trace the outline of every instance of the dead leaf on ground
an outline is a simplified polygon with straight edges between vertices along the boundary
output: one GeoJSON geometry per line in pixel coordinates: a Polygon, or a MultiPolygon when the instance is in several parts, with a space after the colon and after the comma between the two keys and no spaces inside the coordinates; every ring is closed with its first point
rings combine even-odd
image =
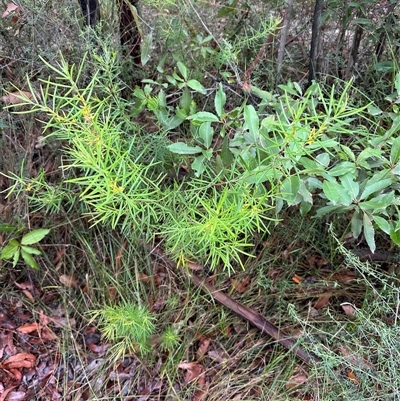
{"type": "Polygon", "coordinates": [[[231,283],[233,287],[234,290],[240,293],[245,293],[250,283],[250,278],[251,277],[247,276],[242,280],[231,279],[231,283]]]}
{"type": "Polygon", "coordinates": [[[341,306],[346,315],[351,316],[355,316],[357,311],[355,307],[349,303],[343,303],[339,306],[341,306]]]}
{"type": "Polygon", "coordinates": [[[15,355],[11,356],[0,364],[0,367],[7,370],[17,369],[24,368],[33,368],[35,365],[36,361],[36,357],[32,354],[23,352],[15,355]]]}
{"type": "Polygon", "coordinates": [[[308,378],[307,375],[299,373],[300,374],[296,374],[289,379],[286,383],[286,388],[291,389],[300,385],[306,382],[308,378]]]}
{"type": "Polygon", "coordinates": [[[187,264],[188,268],[194,271],[199,271],[203,270],[203,266],[199,264],[192,262],[187,262],[187,264]]]}
{"type": "Polygon", "coordinates": [[[335,273],[331,276],[331,279],[342,283],[347,284],[354,282],[356,279],[357,281],[357,275],[354,273],[350,271],[347,272],[335,273]]]}
{"type": "Polygon", "coordinates": [[[349,371],[347,372],[347,376],[355,385],[359,385],[360,383],[357,379],[355,374],[351,371],[349,371]]]}
{"type": "Polygon", "coordinates": [[[206,337],[202,336],[199,341],[199,346],[197,350],[197,359],[201,359],[206,353],[211,343],[211,339],[206,337]]]}
{"type": "Polygon", "coordinates": [[[318,298],[314,305],[314,308],[318,310],[323,308],[329,304],[329,302],[331,295],[329,294],[330,295],[325,295],[318,298]]]}
{"type": "Polygon", "coordinates": [[[29,92],[23,91],[15,91],[17,92],[10,93],[6,95],[2,96],[1,100],[5,103],[8,104],[15,105],[23,103],[27,102],[26,101],[31,99],[33,95],[29,92]]]}
{"type": "Polygon", "coordinates": [[[79,286],[78,281],[75,275],[68,275],[64,274],[59,277],[60,282],[65,286],[71,288],[78,288],[79,286]]]}
{"type": "Polygon", "coordinates": [[[21,326],[16,329],[18,332],[26,334],[31,333],[35,331],[40,331],[42,327],[39,323],[35,323],[27,323],[21,326]]]}
{"type": "Polygon", "coordinates": [[[297,284],[301,284],[304,280],[304,278],[295,274],[292,278],[293,281],[297,284]]]}
{"type": "Polygon", "coordinates": [[[19,12],[20,11],[19,7],[15,4],[11,2],[7,4],[7,8],[6,9],[2,15],[2,18],[5,18],[13,12],[15,11],[19,12]]]}
{"type": "Polygon", "coordinates": [[[193,363],[180,363],[177,367],[186,371],[184,377],[184,379],[185,383],[189,383],[199,379],[198,386],[201,387],[200,382],[202,382],[204,386],[205,382],[204,368],[201,364],[192,362],[193,363]],[[200,378],[201,378],[203,379],[201,381],[200,378]]]}

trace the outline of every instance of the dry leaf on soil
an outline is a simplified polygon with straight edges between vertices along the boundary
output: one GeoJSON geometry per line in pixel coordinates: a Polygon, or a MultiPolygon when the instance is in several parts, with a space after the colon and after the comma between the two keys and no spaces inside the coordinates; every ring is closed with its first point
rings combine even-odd
{"type": "Polygon", "coordinates": [[[199,379],[198,385],[202,388],[201,383],[202,383],[204,387],[205,382],[204,373],[204,368],[201,364],[192,362],[193,363],[180,363],[177,367],[186,371],[185,374],[184,379],[185,383],[189,383],[195,381],[193,380],[199,379]]]}
{"type": "Polygon", "coordinates": [[[13,12],[16,11],[20,11],[19,7],[15,4],[11,2],[7,4],[7,8],[6,9],[2,15],[2,18],[5,18],[13,12]]]}
{"type": "Polygon", "coordinates": [[[15,91],[17,92],[10,93],[6,95],[2,96],[1,100],[5,103],[14,105],[24,103],[28,100],[32,98],[32,94],[30,92],[22,91],[15,91]]]}
{"type": "Polygon", "coordinates": [[[352,305],[349,303],[343,303],[339,306],[341,306],[346,315],[351,316],[355,316],[356,312],[356,308],[352,305]]]}
{"type": "Polygon", "coordinates": [[[34,367],[36,362],[36,358],[33,354],[25,353],[20,353],[15,355],[11,356],[0,364],[0,368],[6,369],[7,370],[25,368],[32,368],[34,367]]]}

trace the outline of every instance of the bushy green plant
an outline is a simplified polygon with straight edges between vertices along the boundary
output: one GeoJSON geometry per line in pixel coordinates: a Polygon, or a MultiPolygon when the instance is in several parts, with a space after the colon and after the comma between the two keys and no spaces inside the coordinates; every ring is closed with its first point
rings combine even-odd
{"type": "Polygon", "coordinates": [[[99,329],[105,340],[112,343],[110,351],[117,359],[130,352],[139,352],[144,355],[150,348],[150,338],[153,333],[155,328],[154,323],[154,318],[148,310],[144,306],[129,302],[118,305],[104,305],[98,310],[94,310],[90,312],[92,321],[96,320],[99,329]]]}

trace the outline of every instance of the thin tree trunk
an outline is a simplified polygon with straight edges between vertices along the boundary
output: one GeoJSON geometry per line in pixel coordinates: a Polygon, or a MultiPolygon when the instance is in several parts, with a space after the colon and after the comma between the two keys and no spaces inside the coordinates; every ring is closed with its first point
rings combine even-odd
{"type": "Polygon", "coordinates": [[[288,1],[283,24],[284,26],[281,33],[280,44],[279,43],[277,62],[277,72],[276,76],[275,87],[280,84],[281,77],[282,65],[284,56],[285,48],[291,20],[291,16],[293,7],[294,0],[288,0],[288,1]]]}
{"type": "Polygon", "coordinates": [[[318,47],[320,39],[321,25],[321,17],[324,4],[324,0],[316,0],[315,3],[313,19],[312,30],[312,34],[310,52],[310,57],[309,74],[307,87],[311,86],[313,80],[315,80],[317,72],[316,70],[317,60],[318,47]]]}

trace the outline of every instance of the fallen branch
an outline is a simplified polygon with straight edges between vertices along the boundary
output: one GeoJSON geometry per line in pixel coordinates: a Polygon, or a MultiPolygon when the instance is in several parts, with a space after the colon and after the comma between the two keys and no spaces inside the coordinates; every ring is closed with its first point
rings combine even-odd
{"type": "MultiPolygon", "coordinates": [[[[239,303],[221,291],[206,282],[193,273],[188,275],[197,286],[205,292],[209,293],[216,301],[229,309],[241,318],[247,321],[254,326],[270,336],[287,349],[295,354],[300,359],[308,365],[319,361],[319,358],[309,353],[299,346],[294,343],[296,342],[276,326],[259,313],[239,303]]],[[[150,252],[164,260],[169,268],[175,267],[174,263],[164,255],[160,249],[156,248],[150,252]]]]}

